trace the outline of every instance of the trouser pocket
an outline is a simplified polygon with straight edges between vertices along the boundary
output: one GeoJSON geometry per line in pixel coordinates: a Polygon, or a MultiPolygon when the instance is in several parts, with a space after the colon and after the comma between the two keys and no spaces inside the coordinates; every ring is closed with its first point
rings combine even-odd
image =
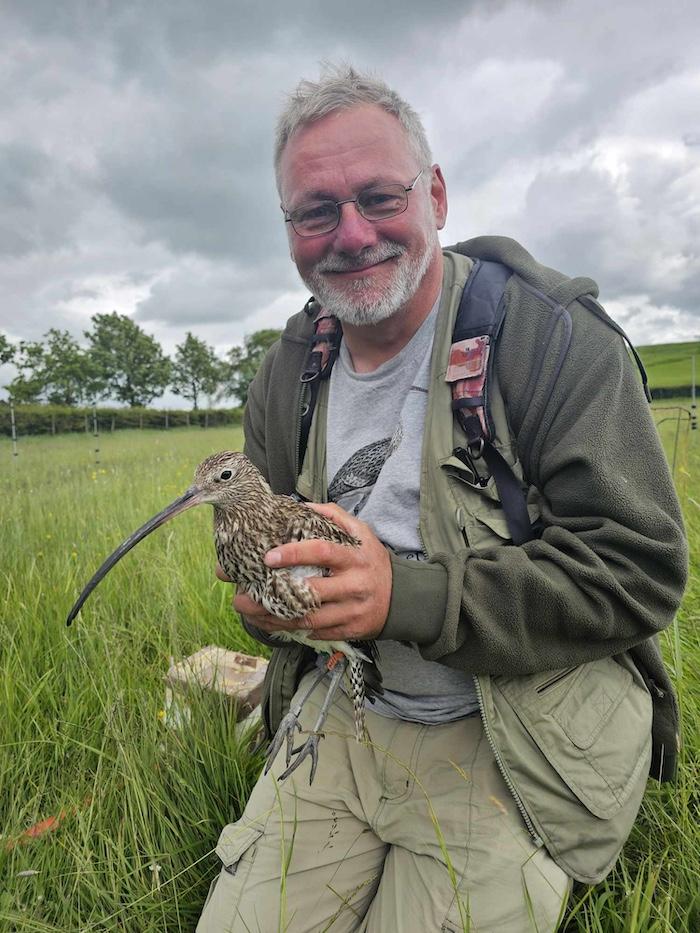
{"type": "Polygon", "coordinates": [[[220,836],[216,851],[222,866],[219,874],[212,884],[197,927],[197,933],[221,933],[245,928],[242,924],[238,924],[240,900],[254,864],[258,841],[264,832],[261,827],[243,824],[239,821],[225,827],[220,836]]]}

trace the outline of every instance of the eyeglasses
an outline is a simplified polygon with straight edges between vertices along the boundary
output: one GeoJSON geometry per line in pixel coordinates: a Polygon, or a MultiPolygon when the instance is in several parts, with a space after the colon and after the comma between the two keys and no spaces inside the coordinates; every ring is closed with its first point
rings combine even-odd
{"type": "Polygon", "coordinates": [[[408,206],[408,192],[413,190],[424,170],[423,168],[409,185],[393,184],[383,185],[364,189],[354,198],[337,201],[326,199],[307,202],[289,212],[282,206],[286,223],[290,223],[297,234],[302,237],[313,237],[331,232],[339,225],[341,215],[340,206],[347,203],[355,203],[358,211],[362,217],[371,222],[378,222],[405,212],[408,206]]]}

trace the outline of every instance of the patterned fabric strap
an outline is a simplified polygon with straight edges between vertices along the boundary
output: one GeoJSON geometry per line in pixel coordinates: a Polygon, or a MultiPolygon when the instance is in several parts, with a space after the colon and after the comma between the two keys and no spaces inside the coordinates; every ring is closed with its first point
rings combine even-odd
{"type": "Polygon", "coordinates": [[[451,386],[453,403],[452,407],[464,430],[470,435],[473,422],[468,424],[468,418],[477,416],[480,423],[482,436],[490,440],[490,433],[485,410],[485,390],[490,349],[490,335],[481,335],[453,343],[451,347],[448,366],[445,379],[451,386]]]}
{"type": "Polygon", "coordinates": [[[301,376],[301,382],[312,382],[319,378],[327,378],[338,354],[342,335],[342,329],[339,320],[321,306],[314,319],[314,333],[311,339],[311,350],[308,357],[306,367],[301,376]]]}

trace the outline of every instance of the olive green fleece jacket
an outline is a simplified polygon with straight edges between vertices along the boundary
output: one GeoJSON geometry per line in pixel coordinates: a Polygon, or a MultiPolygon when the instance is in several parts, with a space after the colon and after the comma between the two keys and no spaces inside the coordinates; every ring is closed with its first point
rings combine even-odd
{"type": "MultiPolygon", "coordinates": [[[[516,272],[506,290],[507,313],[496,351],[496,370],[525,477],[539,492],[544,529],[540,538],[521,545],[431,554],[426,563],[405,561],[392,555],[393,584],[389,615],[380,638],[417,642],[423,657],[472,673],[521,675],[576,665],[630,650],[654,697],[655,742],[664,746],[665,762],[652,761],[652,771],[670,773],[677,734],[677,709],[655,636],[672,622],[683,592],[687,571],[687,552],[680,511],[667,465],[635,367],[622,340],[605,319],[577,300],[582,295],[597,296],[597,287],[591,279],[571,279],[536,262],[517,242],[501,237],[479,237],[449,248],[474,258],[503,262],[516,272]],[[548,375],[560,369],[551,392],[548,375]]],[[[298,472],[299,376],[304,366],[312,330],[312,316],[303,311],[291,318],[279,343],[271,349],[250,389],[245,419],[246,453],[267,477],[276,493],[292,493],[298,472]]],[[[297,646],[276,647],[268,681],[265,716],[268,729],[274,729],[305,661],[297,646]]]]}

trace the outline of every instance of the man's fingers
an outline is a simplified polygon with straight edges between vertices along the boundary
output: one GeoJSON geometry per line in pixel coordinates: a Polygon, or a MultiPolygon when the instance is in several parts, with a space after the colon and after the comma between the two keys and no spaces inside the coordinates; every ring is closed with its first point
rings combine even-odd
{"type": "Polygon", "coordinates": [[[247,616],[260,614],[266,612],[261,605],[253,599],[245,592],[237,591],[232,602],[234,608],[240,613],[247,616]]]}
{"type": "Polygon", "coordinates": [[[354,579],[348,575],[333,575],[326,577],[319,576],[307,578],[307,584],[317,595],[321,603],[325,604],[348,600],[360,600],[365,595],[358,585],[353,586],[354,579]]]}
{"type": "Polygon", "coordinates": [[[269,633],[279,630],[291,631],[300,627],[306,627],[298,620],[284,620],[270,614],[258,603],[245,593],[237,593],[233,600],[233,607],[240,615],[245,616],[250,623],[269,633]]]}
{"type": "Polygon", "coordinates": [[[269,615],[262,618],[252,618],[248,617],[250,622],[257,627],[269,634],[273,634],[277,631],[283,631],[290,632],[298,630],[307,630],[307,626],[301,619],[293,620],[284,620],[269,615]]]}
{"type": "Polygon", "coordinates": [[[271,567],[307,566],[308,565],[338,569],[348,566],[352,559],[352,549],[344,545],[319,539],[309,539],[279,546],[269,551],[265,556],[265,563],[271,567]]]}
{"type": "Polygon", "coordinates": [[[215,569],[215,573],[218,579],[224,582],[234,582],[226,574],[223,570],[219,563],[217,563],[215,569]]]}

